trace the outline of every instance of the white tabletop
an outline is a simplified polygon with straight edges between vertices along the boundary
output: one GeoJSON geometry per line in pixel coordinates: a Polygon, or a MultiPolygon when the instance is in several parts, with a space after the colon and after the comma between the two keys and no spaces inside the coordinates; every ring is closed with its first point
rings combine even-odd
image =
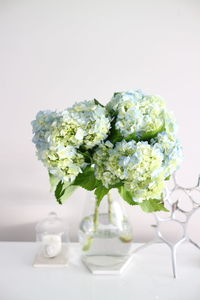
{"type": "MultiPolygon", "coordinates": [[[[178,278],[173,280],[171,268],[170,253],[166,245],[160,244],[156,244],[141,251],[136,254],[132,262],[123,275],[119,276],[97,276],[90,274],[85,267],[80,261],[79,256],[80,252],[78,244],[70,244],[71,250],[71,255],[69,267],[65,268],[33,268],[32,263],[38,247],[35,243],[0,242],[0,300],[95,300],[196,300],[200,300],[200,252],[191,245],[185,244],[181,246],[178,251],[178,278]]],[[[134,245],[136,248],[139,244],[134,245]]]]}

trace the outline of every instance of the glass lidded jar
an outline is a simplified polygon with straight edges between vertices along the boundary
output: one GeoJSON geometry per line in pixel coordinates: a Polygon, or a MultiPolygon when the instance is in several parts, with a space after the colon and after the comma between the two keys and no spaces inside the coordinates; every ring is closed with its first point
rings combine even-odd
{"type": "Polygon", "coordinates": [[[47,258],[53,258],[59,255],[62,250],[62,246],[64,239],[66,235],[64,222],[59,218],[55,212],[51,212],[46,219],[43,220],[36,225],[36,240],[41,243],[42,251],[42,255],[47,258]]]}

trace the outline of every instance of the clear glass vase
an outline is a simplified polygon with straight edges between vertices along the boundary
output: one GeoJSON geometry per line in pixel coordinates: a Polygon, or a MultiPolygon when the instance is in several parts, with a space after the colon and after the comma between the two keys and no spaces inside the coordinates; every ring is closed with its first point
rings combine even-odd
{"type": "Polygon", "coordinates": [[[80,224],[79,233],[79,239],[82,249],[82,259],[83,261],[92,273],[101,274],[108,274],[121,273],[130,260],[131,256],[130,253],[133,239],[132,228],[125,213],[125,211],[119,201],[112,197],[110,191],[107,196],[103,198],[99,207],[94,196],[88,203],[89,205],[88,212],[80,224]]]}

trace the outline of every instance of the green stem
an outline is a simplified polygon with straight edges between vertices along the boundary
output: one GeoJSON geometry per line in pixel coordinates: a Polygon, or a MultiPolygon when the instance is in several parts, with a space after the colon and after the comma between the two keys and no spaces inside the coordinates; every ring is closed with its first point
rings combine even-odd
{"type": "Polygon", "coordinates": [[[113,209],[112,205],[113,201],[111,194],[111,192],[109,191],[107,196],[108,202],[108,211],[110,222],[113,223],[113,209]]]}
{"type": "Polygon", "coordinates": [[[95,233],[98,229],[99,221],[99,208],[98,203],[96,198],[95,206],[94,217],[93,222],[94,220],[94,231],[95,233]]]}
{"type": "Polygon", "coordinates": [[[86,242],[83,247],[82,250],[85,251],[89,251],[93,243],[93,237],[91,236],[89,236],[86,241],[86,242]]]}
{"type": "Polygon", "coordinates": [[[91,248],[94,241],[94,234],[97,232],[99,223],[99,208],[97,199],[94,200],[96,200],[95,203],[95,208],[93,216],[94,230],[94,232],[92,236],[88,236],[87,240],[86,241],[85,245],[84,245],[82,250],[85,251],[89,251],[91,248]]]}

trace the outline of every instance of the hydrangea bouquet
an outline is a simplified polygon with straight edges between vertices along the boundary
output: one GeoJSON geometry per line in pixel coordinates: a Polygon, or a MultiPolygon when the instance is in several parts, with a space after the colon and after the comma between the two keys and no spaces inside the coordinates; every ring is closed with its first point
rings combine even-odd
{"type": "Polygon", "coordinates": [[[77,103],[70,108],[60,112],[54,111],[40,111],[32,123],[34,136],[32,141],[36,146],[38,159],[42,161],[44,165],[48,170],[52,189],[58,202],[62,204],[73,192],[79,186],[95,193],[98,206],[102,199],[111,189],[116,188],[123,199],[131,205],[140,205],[144,211],[149,212],[164,210],[163,194],[165,183],[179,166],[182,159],[182,150],[176,135],[176,124],[172,114],[167,111],[164,100],[158,96],[144,94],[140,91],[116,92],[106,106],[99,103],[96,99],[77,103]]]}

